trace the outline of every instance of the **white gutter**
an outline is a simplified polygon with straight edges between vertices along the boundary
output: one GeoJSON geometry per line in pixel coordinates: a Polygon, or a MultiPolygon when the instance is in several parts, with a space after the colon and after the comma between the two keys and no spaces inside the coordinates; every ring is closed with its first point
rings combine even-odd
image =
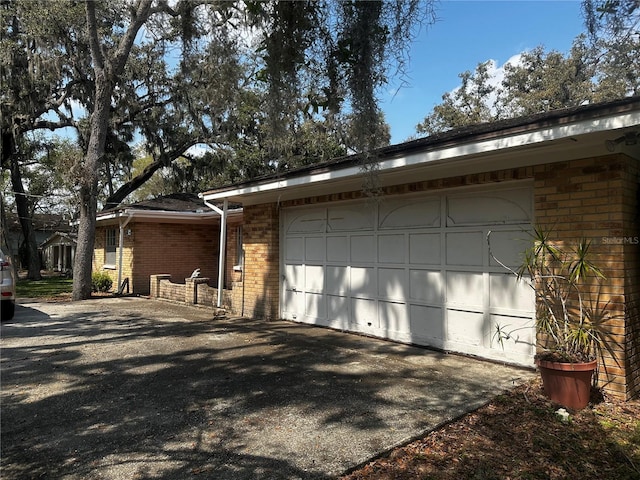
{"type": "Polygon", "coordinates": [[[154,210],[138,210],[134,208],[111,213],[103,214],[97,216],[97,221],[104,221],[118,219],[125,213],[130,216],[134,216],[138,219],[163,220],[189,220],[217,218],[216,214],[209,212],[189,212],[154,210]]]}
{"type": "Polygon", "coordinates": [[[124,229],[128,224],[131,220],[133,216],[131,213],[127,213],[126,221],[122,222],[122,217],[119,218],[119,254],[118,271],[117,292],[120,289],[122,282],[123,253],[124,235],[124,229]]]}
{"type": "Polygon", "coordinates": [[[223,209],[221,209],[215,205],[204,200],[204,204],[220,215],[221,219],[220,228],[219,255],[218,290],[217,307],[221,309],[222,305],[224,282],[225,266],[226,254],[226,225],[227,221],[228,199],[225,198],[223,204],[223,209]]]}
{"type": "MultiPolygon", "coordinates": [[[[541,144],[555,140],[573,137],[596,132],[618,129],[640,124],[640,112],[636,111],[623,114],[615,114],[609,117],[583,120],[572,124],[563,124],[531,131],[479,141],[418,152],[403,156],[380,161],[380,173],[420,164],[426,165],[461,160],[473,155],[477,155],[531,145],[541,144]]],[[[340,180],[362,175],[361,167],[357,164],[348,167],[331,169],[318,173],[311,173],[295,177],[274,180],[263,184],[251,185],[223,191],[199,194],[207,201],[236,197],[253,194],[272,192],[283,189],[318,183],[333,180],[340,180]]]]}

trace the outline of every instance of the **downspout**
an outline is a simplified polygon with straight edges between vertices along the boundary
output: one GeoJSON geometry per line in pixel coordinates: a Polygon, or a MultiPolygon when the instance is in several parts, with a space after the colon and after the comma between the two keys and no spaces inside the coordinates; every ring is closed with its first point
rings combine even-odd
{"type": "Polygon", "coordinates": [[[132,214],[128,212],[126,220],[122,223],[121,217],[119,220],[119,250],[118,273],[117,290],[118,292],[122,283],[122,275],[123,259],[124,229],[128,224],[132,218],[132,214]]]}
{"type": "Polygon", "coordinates": [[[205,205],[212,209],[221,216],[220,230],[219,253],[218,298],[217,301],[217,308],[221,308],[222,306],[224,283],[224,278],[226,259],[226,227],[227,221],[228,199],[225,198],[223,202],[223,210],[205,200],[205,205]]]}

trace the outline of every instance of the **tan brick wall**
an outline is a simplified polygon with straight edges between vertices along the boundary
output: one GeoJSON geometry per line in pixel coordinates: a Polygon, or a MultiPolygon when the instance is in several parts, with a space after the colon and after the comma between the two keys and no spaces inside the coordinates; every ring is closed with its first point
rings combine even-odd
{"type": "Polygon", "coordinates": [[[623,202],[622,209],[625,228],[623,232],[624,264],[625,276],[625,318],[626,362],[625,367],[627,371],[627,398],[640,398],[640,243],[640,165],[636,162],[626,162],[629,168],[624,171],[622,180],[623,184],[622,198],[623,202]]]}
{"type": "Polygon", "coordinates": [[[163,299],[170,300],[170,301],[183,303],[185,299],[185,292],[186,284],[180,284],[172,283],[170,279],[159,279],[159,286],[158,297],[163,299]]]}
{"type": "Polygon", "coordinates": [[[233,267],[235,266],[238,258],[238,228],[242,223],[243,221],[233,220],[228,222],[227,226],[226,245],[226,249],[227,255],[225,263],[226,264],[225,275],[225,289],[231,289],[234,282],[240,282],[242,279],[242,271],[234,271],[233,267]]]}
{"type": "MultiPolygon", "coordinates": [[[[119,250],[116,248],[116,264],[114,269],[112,265],[105,269],[105,257],[106,233],[108,229],[116,229],[116,239],[119,239],[119,229],[118,225],[112,225],[110,226],[96,227],[96,237],[94,247],[93,263],[92,268],[94,272],[103,272],[108,274],[113,281],[112,291],[117,291],[118,271],[117,267],[119,260],[119,250]]],[[[122,279],[131,278],[133,264],[132,239],[125,234],[124,239],[123,258],[122,262],[123,266],[123,270],[122,279]]],[[[132,286],[130,285],[130,291],[132,286]]]]}
{"type": "Polygon", "coordinates": [[[637,172],[629,158],[622,155],[611,156],[542,165],[535,168],[535,202],[536,222],[544,229],[552,232],[557,241],[574,242],[583,237],[591,241],[594,261],[603,269],[607,278],[603,283],[598,300],[600,308],[606,305],[609,318],[603,324],[603,330],[608,340],[599,369],[599,382],[610,394],[626,399],[638,394],[638,364],[637,360],[638,342],[638,255],[639,245],[625,244],[625,238],[638,238],[637,220],[633,222],[633,216],[637,214],[637,172]]]}
{"type": "Polygon", "coordinates": [[[245,251],[245,263],[243,275],[243,297],[241,301],[243,308],[243,314],[254,317],[269,319],[277,318],[279,313],[279,211],[276,204],[264,204],[255,206],[248,206],[244,208],[243,242],[245,251]]]}

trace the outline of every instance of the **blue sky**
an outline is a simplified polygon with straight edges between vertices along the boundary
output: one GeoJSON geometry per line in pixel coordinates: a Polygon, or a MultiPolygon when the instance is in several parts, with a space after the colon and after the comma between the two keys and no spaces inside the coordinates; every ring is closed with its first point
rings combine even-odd
{"type": "Polygon", "coordinates": [[[471,0],[467,1],[443,1],[438,4],[437,11],[438,21],[433,25],[423,27],[410,52],[410,61],[405,81],[409,83],[395,93],[400,85],[399,79],[392,82],[381,97],[381,106],[391,127],[391,144],[400,143],[416,133],[415,126],[440,102],[443,94],[452,90],[460,84],[458,74],[468,70],[473,71],[478,63],[493,59],[499,68],[513,56],[542,44],[546,50],[568,51],[575,37],[584,31],[584,23],[581,11],[581,3],[577,0],[544,0],[530,1],[508,0],[496,1],[471,0]]]}

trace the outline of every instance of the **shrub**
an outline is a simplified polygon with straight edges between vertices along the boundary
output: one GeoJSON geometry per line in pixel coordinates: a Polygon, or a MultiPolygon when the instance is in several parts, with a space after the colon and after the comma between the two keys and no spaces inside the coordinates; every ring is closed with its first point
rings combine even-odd
{"type": "Polygon", "coordinates": [[[103,272],[92,272],[92,292],[108,292],[111,288],[113,284],[113,280],[111,278],[107,273],[103,272]]]}

